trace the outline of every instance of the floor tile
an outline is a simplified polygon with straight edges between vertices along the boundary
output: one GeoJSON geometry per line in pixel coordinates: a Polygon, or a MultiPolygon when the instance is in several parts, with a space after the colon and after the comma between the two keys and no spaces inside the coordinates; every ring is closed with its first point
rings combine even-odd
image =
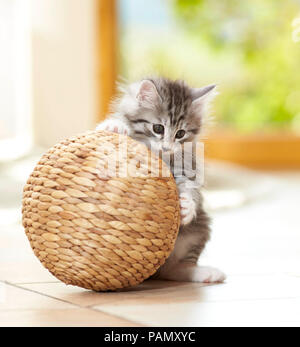
{"type": "Polygon", "coordinates": [[[67,285],[61,282],[55,283],[38,283],[22,284],[21,286],[40,293],[45,294],[51,297],[58,298],[65,301],[84,307],[92,306],[104,302],[114,302],[109,298],[111,298],[110,293],[98,293],[88,290],[81,288],[75,286],[67,285]]]}
{"type": "Polygon", "coordinates": [[[15,283],[23,283],[56,281],[56,278],[51,275],[48,270],[46,270],[34,254],[31,248],[23,229],[21,225],[19,225],[15,227],[17,228],[18,232],[16,233],[10,228],[0,230],[0,280],[15,283]]]}
{"type": "Polygon", "coordinates": [[[62,283],[42,283],[24,284],[23,287],[72,303],[85,307],[90,306],[100,306],[114,304],[125,304],[139,305],[155,303],[187,302],[195,302],[199,303],[204,302],[234,301],[292,298],[300,298],[300,279],[282,275],[280,276],[230,276],[225,284],[209,285],[194,283],[184,283],[168,281],[159,281],[149,280],[136,287],[123,290],[118,292],[104,293],[97,293],[72,286],[67,286],[62,283]]]}
{"type": "MultiPolygon", "coordinates": [[[[137,303],[141,300],[144,302],[155,300],[165,300],[175,296],[177,299],[181,296],[187,297],[185,291],[193,284],[188,284],[169,281],[157,281],[149,280],[138,286],[114,292],[98,293],[73,286],[67,286],[63,283],[41,283],[23,284],[22,287],[66,301],[78,305],[85,307],[91,306],[111,304],[122,302],[133,302],[137,303]]],[[[198,283],[197,287],[205,286],[198,283]]],[[[191,299],[196,298],[191,295],[191,299]]]]}
{"type": "Polygon", "coordinates": [[[57,299],[50,298],[44,295],[11,285],[2,283],[2,300],[0,303],[0,312],[3,310],[13,310],[36,309],[68,309],[73,308],[75,306],[57,299]]]}
{"type": "Polygon", "coordinates": [[[12,283],[23,283],[44,282],[56,282],[57,280],[48,270],[44,268],[40,262],[34,257],[30,261],[22,262],[8,262],[0,267],[0,280],[5,281],[12,283]]]}
{"type": "Polygon", "coordinates": [[[147,304],[135,305],[125,302],[125,304],[101,306],[100,308],[102,312],[106,312],[123,318],[141,322],[143,324],[153,326],[200,326],[277,326],[292,324],[295,325],[300,325],[300,299],[285,299],[277,300],[222,302],[204,302],[200,303],[194,302],[160,302],[158,303],[154,302],[147,304]]]}
{"type": "Polygon", "coordinates": [[[133,322],[126,321],[126,320],[111,316],[107,314],[86,309],[44,309],[46,310],[38,309],[36,310],[1,311],[0,312],[0,326],[3,327],[73,327],[128,327],[142,326],[141,325],[133,322]]]}

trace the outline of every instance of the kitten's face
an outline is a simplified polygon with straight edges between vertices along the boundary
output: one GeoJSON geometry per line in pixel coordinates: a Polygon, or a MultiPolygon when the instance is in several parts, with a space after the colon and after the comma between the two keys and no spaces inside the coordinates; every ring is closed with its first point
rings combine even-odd
{"type": "Polygon", "coordinates": [[[130,136],[139,141],[144,143],[154,151],[172,154],[181,149],[182,144],[186,142],[194,142],[201,129],[206,105],[208,101],[208,97],[213,95],[215,87],[214,85],[198,89],[190,88],[182,82],[175,82],[164,79],[159,79],[155,80],[145,80],[139,83],[132,85],[129,93],[125,95],[121,102],[122,112],[126,118],[127,122],[130,127],[130,136]]]}
{"type": "Polygon", "coordinates": [[[170,113],[162,108],[159,112],[152,110],[143,111],[143,118],[141,118],[131,122],[132,135],[131,136],[138,140],[143,142],[154,151],[159,151],[173,153],[180,149],[183,143],[189,141],[193,141],[200,128],[198,124],[191,123],[180,114],[175,114],[173,118],[170,117],[170,113]]]}

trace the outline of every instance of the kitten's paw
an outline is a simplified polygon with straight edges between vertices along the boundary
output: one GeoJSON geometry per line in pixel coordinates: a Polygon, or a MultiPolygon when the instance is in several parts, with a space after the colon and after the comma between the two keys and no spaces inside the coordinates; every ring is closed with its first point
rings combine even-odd
{"type": "Polygon", "coordinates": [[[211,267],[195,267],[195,269],[193,275],[193,282],[210,283],[221,283],[225,281],[226,280],[226,276],[223,272],[218,269],[211,267]]]}
{"type": "Polygon", "coordinates": [[[116,133],[123,135],[128,135],[129,133],[129,129],[124,123],[117,120],[112,119],[108,119],[101,123],[97,126],[96,130],[103,130],[116,133]]]}
{"type": "Polygon", "coordinates": [[[189,194],[185,193],[181,193],[179,197],[180,198],[181,216],[181,225],[186,225],[190,223],[196,216],[196,205],[192,198],[191,198],[189,194]]]}

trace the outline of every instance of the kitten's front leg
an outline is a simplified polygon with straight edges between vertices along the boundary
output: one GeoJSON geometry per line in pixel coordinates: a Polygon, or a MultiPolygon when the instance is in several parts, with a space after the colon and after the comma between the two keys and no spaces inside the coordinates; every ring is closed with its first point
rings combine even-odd
{"type": "Polygon", "coordinates": [[[122,121],[117,119],[111,118],[109,118],[97,125],[96,130],[103,130],[112,132],[124,135],[129,135],[129,129],[127,125],[122,121]]]}
{"type": "Polygon", "coordinates": [[[180,178],[176,180],[179,196],[181,212],[181,225],[184,226],[190,224],[195,218],[197,214],[197,202],[198,202],[196,198],[199,194],[199,193],[195,187],[190,188],[193,183],[188,180],[187,178],[180,178]]]}
{"type": "Polygon", "coordinates": [[[198,259],[210,237],[210,232],[209,219],[202,206],[202,197],[197,187],[191,182],[187,180],[176,180],[179,193],[181,208],[181,227],[172,253],[165,263],[156,274],[156,278],[167,280],[191,282],[210,283],[219,283],[224,281],[226,277],[223,272],[215,268],[211,267],[197,266],[198,259]]]}
{"type": "Polygon", "coordinates": [[[179,194],[181,213],[181,225],[187,225],[191,223],[192,221],[196,216],[196,204],[194,200],[193,199],[193,195],[188,192],[183,192],[179,194]]]}

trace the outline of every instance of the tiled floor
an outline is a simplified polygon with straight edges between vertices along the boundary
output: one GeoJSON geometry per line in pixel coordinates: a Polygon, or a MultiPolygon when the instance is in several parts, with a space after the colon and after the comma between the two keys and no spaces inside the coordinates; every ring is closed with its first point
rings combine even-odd
{"type": "MultiPolygon", "coordinates": [[[[138,287],[115,293],[97,293],[66,285],[58,281],[43,268],[33,254],[27,241],[20,223],[18,192],[23,183],[21,178],[12,188],[16,190],[15,200],[8,200],[7,205],[2,195],[0,202],[0,326],[300,326],[300,223],[299,218],[300,194],[300,173],[273,174],[269,177],[276,182],[272,191],[239,207],[228,209],[219,209],[213,212],[213,236],[200,263],[219,267],[227,273],[228,278],[225,284],[216,285],[155,281],[147,281],[138,287]]],[[[1,186],[4,181],[0,174],[1,186]]],[[[21,176],[27,177],[25,171],[21,176]]]]}

